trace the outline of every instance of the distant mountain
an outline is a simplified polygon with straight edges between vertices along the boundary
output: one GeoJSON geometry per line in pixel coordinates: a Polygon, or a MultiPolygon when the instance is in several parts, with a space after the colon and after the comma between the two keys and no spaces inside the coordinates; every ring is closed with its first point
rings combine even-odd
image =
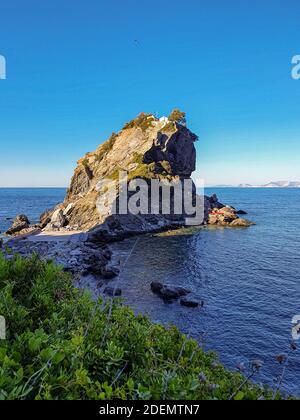
{"type": "Polygon", "coordinates": [[[237,187],[242,188],[300,188],[300,182],[282,181],[274,182],[276,181],[272,181],[269,183],[261,185],[241,184],[237,187]]]}
{"type": "Polygon", "coordinates": [[[253,188],[258,186],[254,186],[250,184],[245,183],[247,184],[239,184],[238,187],[241,188],[253,188]]]}

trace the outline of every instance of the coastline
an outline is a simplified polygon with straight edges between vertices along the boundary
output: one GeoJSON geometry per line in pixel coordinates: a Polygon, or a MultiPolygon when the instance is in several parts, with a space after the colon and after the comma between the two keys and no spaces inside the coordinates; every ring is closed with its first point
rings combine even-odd
{"type": "MultiPolygon", "coordinates": [[[[243,312],[248,305],[247,301],[242,300],[245,291],[245,299],[249,299],[248,295],[251,283],[251,297],[256,287],[260,290],[262,287],[266,287],[266,294],[269,285],[262,286],[263,280],[255,268],[255,248],[260,249],[260,253],[263,257],[266,250],[259,248],[259,242],[254,246],[249,243],[250,249],[246,245],[250,238],[257,238],[259,241],[259,236],[265,237],[264,241],[267,241],[268,233],[273,234],[270,230],[277,221],[284,230],[286,225],[282,225],[282,219],[273,214],[272,224],[269,223],[269,213],[276,203],[280,202],[277,196],[282,197],[282,203],[285,203],[287,197],[291,197],[292,191],[273,191],[273,199],[264,212],[263,218],[256,210],[257,206],[257,201],[261,196],[260,192],[258,196],[254,195],[254,191],[243,190],[237,195],[236,190],[227,190],[226,194],[222,196],[224,201],[233,203],[236,207],[240,202],[242,207],[249,211],[250,218],[258,222],[258,224],[249,229],[236,230],[220,227],[208,226],[200,229],[192,234],[188,234],[188,230],[184,229],[181,236],[181,230],[163,233],[156,235],[152,238],[152,235],[141,235],[142,239],[140,245],[135,251],[122,277],[124,284],[123,290],[126,301],[132,302],[135,308],[139,307],[144,310],[140,312],[148,311],[149,304],[153,306],[150,311],[151,317],[154,321],[167,325],[171,323],[178,325],[181,331],[188,332],[185,322],[193,322],[193,318],[197,319],[198,324],[197,329],[203,330],[202,322],[210,331],[217,326],[212,317],[214,311],[223,313],[226,318],[229,314],[234,314],[234,318],[238,316],[238,312],[234,311],[234,305],[238,304],[243,312]],[[217,295],[208,293],[207,287],[204,282],[201,287],[200,297],[206,301],[205,307],[199,310],[181,308],[176,304],[165,306],[163,302],[151,294],[150,285],[151,280],[162,280],[165,278],[170,278],[170,283],[179,284],[185,283],[190,287],[199,283],[196,276],[194,280],[193,277],[197,273],[201,274],[201,270],[212,284],[219,282],[218,300],[221,306],[216,308],[214,301],[217,295]],[[230,265],[231,258],[231,253],[226,256],[221,254],[225,248],[232,249],[232,253],[240,253],[239,262],[243,264],[243,259],[248,258],[254,251],[251,268],[251,277],[247,271],[242,279],[236,278],[241,284],[233,284],[233,280],[230,276],[231,270],[237,276],[243,265],[239,265],[239,271],[235,270],[235,266],[230,265]],[[200,241],[200,246],[207,246],[208,240],[211,245],[204,254],[200,247],[197,259],[199,259],[199,267],[195,270],[193,258],[194,259],[195,250],[193,245],[200,241]],[[183,259],[185,248],[189,249],[192,246],[189,252],[192,258],[189,264],[189,268],[187,274],[181,271],[185,264],[183,259]],[[159,270],[145,266],[145,259],[149,258],[149,265],[152,260],[155,261],[154,254],[158,260],[157,262],[159,270]],[[216,276],[211,277],[213,273],[210,268],[209,259],[216,265],[216,276]],[[140,286],[137,275],[139,271],[135,264],[140,265],[142,282],[140,286]],[[223,290],[223,284],[227,276],[231,283],[226,285],[227,288],[223,290]],[[172,262],[173,252],[179,252],[183,252],[182,256],[176,255],[172,262]],[[245,247],[246,255],[241,254],[241,246],[245,247]],[[141,298],[146,300],[151,299],[148,303],[139,302],[141,298]],[[241,294],[241,300],[236,301],[237,294],[241,294]],[[178,275],[174,275],[173,270],[178,270],[178,275]],[[232,289],[232,296],[226,292],[232,289]],[[139,294],[136,293],[137,287],[141,290],[139,294]],[[134,281],[133,285],[129,280],[133,277],[134,281]],[[255,277],[257,277],[257,286],[255,286],[255,277]],[[144,287],[148,280],[148,285],[146,289],[144,287]],[[152,248],[154,255],[150,256],[152,248]],[[142,277],[147,274],[145,281],[142,277]],[[224,241],[228,237],[227,245],[224,241]],[[250,281],[245,282],[248,276],[250,281]],[[155,239],[161,237],[162,241],[155,239]],[[228,301],[228,312],[226,305],[228,301]],[[224,271],[224,275],[220,274],[224,271]],[[127,292],[130,292],[129,297],[127,292]]],[[[208,350],[213,349],[217,350],[220,355],[220,359],[224,365],[234,372],[236,363],[245,352],[245,357],[252,357],[256,354],[264,360],[266,364],[262,371],[262,382],[269,383],[268,379],[272,376],[270,363],[268,363],[268,358],[271,362],[274,353],[265,360],[263,353],[268,354],[268,347],[254,347],[248,354],[247,347],[242,350],[235,349],[234,336],[230,336],[230,340],[226,338],[227,332],[227,317],[224,321],[225,336],[220,344],[216,341],[216,337],[208,340],[207,347],[208,350]],[[230,351],[227,347],[230,343],[230,351]]],[[[265,321],[269,323],[277,319],[280,325],[282,318],[287,317],[287,327],[284,323],[281,327],[282,337],[273,352],[284,351],[284,342],[287,335],[285,331],[289,326],[289,315],[291,311],[291,305],[286,305],[287,313],[278,320],[277,315],[278,311],[270,311],[270,318],[265,321]]],[[[249,337],[255,338],[258,333],[258,339],[262,340],[261,333],[265,340],[266,332],[263,328],[261,332],[252,330],[251,318],[240,320],[243,324],[242,330],[238,331],[234,328],[233,331],[237,337],[244,339],[245,332],[249,329],[249,337]]],[[[99,289],[97,281],[88,276],[78,286],[82,288],[88,288],[95,292],[95,296],[103,293],[103,284],[99,289]]],[[[110,244],[114,247],[124,246],[122,260],[123,262],[128,254],[127,239],[123,242],[110,244]]],[[[262,314],[259,308],[263,308],[260,303],[259,296],[254,295],[257,302],[257,307],[254,312],[261,316],[265,316],[264,311],[262,314]]],[[[296,382],[292,388],[288,387],[286,388],[294,390],[288,394],[299,395],[298,390],[296,382]]],[[[264,195],[264,203],[268,205],[270,194],[268,190],[264,195]]],[[[105,285],[109,286],[113,284],[117,278],[115,276],[115,280],[111,280],[105,285]]],[[[279,292],[282,298],[282,302],[286,301],[280,290],[279,292]]],[[[288,378],[293,377],[293,373],[289,371],[288,378]]],[[[286,232],[290,231],[290,224],[286,228],[286,232]]],[[[113,252],[112,258],[120,254],[113,252]]],[[[192,335],[197,338],[196,329],[192,335]]],[[[280,237],[285,238],[279,234],[278,239],[280,244],[280,237]]],[[[118,262],[118,257],[113,262],[114,264],[118,262]]],[[[290,288],[294,287],[291,282],[290,288]]],[[[280,298],[276,299],[281,302],[280,298]]],[[[273,282],[273,286],[277,284],[273,282]]],[[[260,297],[264,298],[264,294],[260,297]]],[[[234,327],[232,324],[230,328],[234,327]]]]}

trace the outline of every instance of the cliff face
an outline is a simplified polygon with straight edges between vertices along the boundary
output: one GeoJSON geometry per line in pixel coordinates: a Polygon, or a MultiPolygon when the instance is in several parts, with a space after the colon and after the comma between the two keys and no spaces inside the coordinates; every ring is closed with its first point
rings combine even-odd
{"type": "MultiPolygon", "coordinates": [[[[185,125],[170,121],[166,118],[158,119],[152,115],[140,114],[137,118],[126,124],[124,128],[118,133],[113,133],[110,138],[93,152],[87,154],[78,161],[65,201],[57,207],[54,211],[44,214],[41,219],[42,225],[48,229],[58,229],[62,228],[84,230],[89,230],[105,222],[107,218],[111,216],[111,209],[112,205],[107,194],[109,183],[117,181],[120,170],[127,171],[129,180],[140,178],[148,180],[156,178],[161,180],[165,179],[170,181],[189,178],[195,169],[196,161],[196,153],[194,143],[198,138],[185,125]]],[[[136,226],[132,229],[152,230],[141,225],[149,223],[171,223],[159,217],[155,221],[152,216],[141,218],[128,215],[126,223],[125,217],[118,218],[114,217],[110,218],[110,222],[119,223],[121,218],[125,224],[129,221],[136,226]]]]}

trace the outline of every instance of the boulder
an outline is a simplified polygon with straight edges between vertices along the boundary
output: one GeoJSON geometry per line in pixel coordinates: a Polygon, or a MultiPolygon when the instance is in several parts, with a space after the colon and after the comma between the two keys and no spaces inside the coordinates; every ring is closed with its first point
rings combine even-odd
{"type": "Polygon", "coordinates": [[[183,287],[177,286],[163,285],[162,283],[158,282],[152,282],[151,284],[151,288],[152,292],[157,294],[165,300],[174,300],[178,299],[183,296],[185,296],[191,292],[183,287]]]}
{"type": "Polygon", "coordinates": [[[6,233],[8,235],[13,235],[17,234],[23,230],[26,229],[28,229],[30,225],[30,223],[26,215],[18,215],[14,220],[14,221],[11,227],[6,233]]]}
{"type": "Polygon", "coordinates": [[[46,210],[45,212],[41,214],[40,218],[40,222],[39,224],[41,229],[43,229],[51,222],[51,218],[53,211],[49,210],[46,210]]]}
{"type": "Polygon", "coordinates": [[[163,284],[159,282],[152,282],[151,285],[151,289],[153,293],[160,294],[160,293],[163,288],[163,284]]]}
{"type": "Polygon", "coordinates": [[[51,217],[50,223],[47,226],[47,228],[54,229],[59,229],[66,226],[68,223],[68,221],[62,209],[58,209],[54,211],[51,217]]]}

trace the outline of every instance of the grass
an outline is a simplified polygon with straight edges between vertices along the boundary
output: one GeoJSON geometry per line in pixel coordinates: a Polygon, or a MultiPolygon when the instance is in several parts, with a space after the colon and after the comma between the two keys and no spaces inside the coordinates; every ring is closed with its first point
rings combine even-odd
{"type": "Polygon", "coordinates": [[[215,354],[203,352],[196,342],[181,334],[177,328],[153,324],[147,317],[134,315],[132,310],[115,300],[105,304],[100,300],[95,303],[88,294],[74,288],[71,277],[51,262],[42,262],[36,255],[27,260],[15,255],[11,261],[6,261],[0,254],[0,312],[7,320],[7,339],[0,341],[0,400],[65,400],[156,399],[221,400],[225,399],[254,400],[261,398],[270,399],[272,394],[269,390],[252,384],[239,374],[229,372],[216,359],[215,354]]]}

